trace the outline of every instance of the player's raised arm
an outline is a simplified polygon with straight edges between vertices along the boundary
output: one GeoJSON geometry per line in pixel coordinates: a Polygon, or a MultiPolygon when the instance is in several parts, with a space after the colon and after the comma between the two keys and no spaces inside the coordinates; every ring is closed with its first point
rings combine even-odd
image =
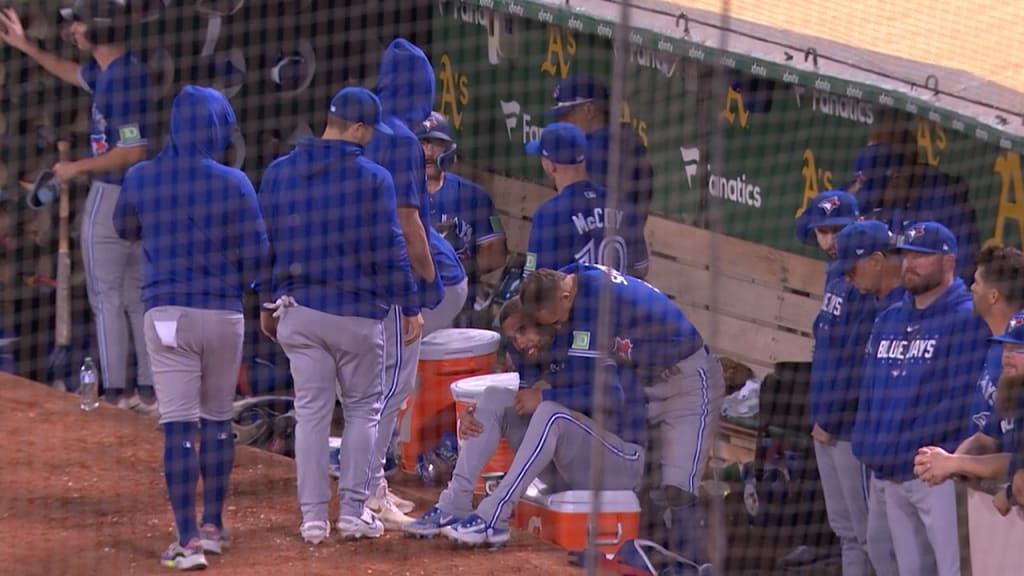
{"type": "Polygon", "coordinates": [[[14,8],[5,8],[0,13],[0,40],[23,53],[38,64],[49,73],[65,82],[89,90],[88,86],[83,81],[80,72],[81,66],[79,62],[62,58],[39,47],[26,36],[23,26],[14,8]]]}

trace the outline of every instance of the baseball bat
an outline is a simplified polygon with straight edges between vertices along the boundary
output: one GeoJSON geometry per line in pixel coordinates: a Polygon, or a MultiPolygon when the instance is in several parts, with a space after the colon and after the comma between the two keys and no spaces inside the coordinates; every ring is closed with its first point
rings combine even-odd
{"type": "MultiPolygon", "coordinates": [[[[56,339],[55,344],[60,347],[66,347],[70,345],[71,339],[70,287],[71,269],[71,260],[69,248],[69,226],[70,204],[68,186],[65,182],[61,184],[59,199],[59,228],[57,270],[56,315],[55,325],[56,339]]],[[[64,162],[69,160],[69,142],[62,140],[57,142],[59,161],[64,162]]]]}

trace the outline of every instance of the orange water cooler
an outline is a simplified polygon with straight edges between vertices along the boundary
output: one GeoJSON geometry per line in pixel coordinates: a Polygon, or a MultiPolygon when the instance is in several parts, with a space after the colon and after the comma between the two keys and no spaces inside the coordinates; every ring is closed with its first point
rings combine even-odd
{"type": "MultiPolygon", "coordinates": [[[[459,424],[466,408],[479,402],[487,388],[496,387],[518,390],[520,380],[518,372],[506,372],[470,377],[453,382],[450,387],[455,403],[459,424]]],[[[508,469],[513,459],[514,454],[509,447],[505,438],[501,438],[498,448],[484,467],[481,476],[478,480],[474,493],[481,495],[486,494],[484,476],[494,474],[504,474],[508,469]]],[[[459,443],[460,452],[462,447],[462,439],[459,443]]]]}
{"type": "Polygon", "coordinates": [[[575,490],[545,494],[537,493],[533,484],[517,505],[512,520],[513,526],[530,532],[567,550],[584,550],[592,540],[598,550],[606,554],[614,554],[625,540],[639,538],[640,505],[638,497],[631,491],[600,491],[600,512],[597,523],[597,534],[591,534],[589,521],[593,506],[592,492],[587,490],[575,490]]]}
{"type": "Polygon", "coordinates": [[[450,387],[453,382],[469,377],[489,374],[495,364],[501,336],[495,331],[474,329],[443,329],[434,332],[422,340],[415,388],[400,411],[400,435],[399,439],[402,470],[408,473],[416,474],[417,456],[435,448],[440,442],[444,432],[456,433],[456,410],[450,387]]]}

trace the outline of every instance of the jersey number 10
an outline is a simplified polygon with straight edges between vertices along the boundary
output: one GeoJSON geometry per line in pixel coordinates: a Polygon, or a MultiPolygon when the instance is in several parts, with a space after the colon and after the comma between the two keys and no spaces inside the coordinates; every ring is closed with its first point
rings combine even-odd
{"type": "Polygon", "coordinates": [[[621,236],[613,235],[608,235],[598,242],[593,238],[579,251],[574,256],[576,263],[605,266],[624,272],[627,262],[627,250],[625,242],[621,236]]]}

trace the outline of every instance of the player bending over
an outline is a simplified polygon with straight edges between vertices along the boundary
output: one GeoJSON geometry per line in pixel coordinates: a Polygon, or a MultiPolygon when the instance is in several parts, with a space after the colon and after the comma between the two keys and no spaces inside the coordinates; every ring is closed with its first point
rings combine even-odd
{"type": "Polygon", "coordinates": [[[631,376],[625,375],[625,390],[620,378],[621,369],[604,354],[600,353],[596,336],[592,343],[576,342],[576,348],[570,348],[572,333],[566,330],[552,336],[551,331],[538,328],[517,310],[518,300],[511,300],[502,311],[502,330],[525,363],[520,373],[531,379],[533,367],[547,365],[545,378],[514,391],[495,387],[487,389],[475,410],[464,441],[452,480],[435,507],[405,530],[412,534],[428,536],[441,532],[458,543],[504,545],[509,539],[508,521],[519,499],[536,477],[543,475],[545,483],[564,489],[634,490],[640,486],[644,467],[642,399],[631,376]],[[510,468],[493,493],[484,498],[474,512],[472,505],[472,488],[502,436],[516,453],[510,468]],[[598,442],[605,450],[602,473],[595,486],[592,481],[592,442],[598,442]],[[594,383],[598,371],[604,371],[604,391],[599,407],[595,408],[594,383]],[[563,355],[551,355],[554,350],[568,351],[563,355]]]}
{"type": "Polygon", "coordinates": [[[244,337],[243,294],[269,259],[268,239],[252,184],[241,171],[219,164],[216,159],[227,149],[236,119],[227,99],[217,90],[186,85],[172,103],[169,142],[155,159],[138,164],[128,171],[113,212],[113,226],[124,240],[141,241],[145,252],[144,327],[146,344],[152,364],[157,402],[164,435],[164,475],[179,537],[160,558],[163,565],[181,570],[206,567],[205,553],[221,554],[230,542],[222,513],[233,463],[234,443],[231,420],[244,337]],[[196,489],[199,475],[203,481],[203,508],[201,525],[196,526],[196,489]],[[193,443],[199,433],[198,458],[193,443]]]}
{"type": "Polygon", "coordinates": [[[400,331],[406,342],[418,340],[423,322],[396,209],[393,180],[386,170],[363,156],[364,148],[378,131],[387,135],[392,130],[381,123],[381,106],[376,96],[363,88],[344,88],[330,102],[327,125],[321,138],[303,138],[291,153],[275,161],[264,174],[259,196],[271,241],[274,268],[263,275],[259,288],[263,303],[287,296],[296,299],[298,306],[279,308],[279,327],[270,313],[261,314],[261,326],[269,337],[278,339],[289,359],[294,382],[297,423],[295,432],[298,499],[302,514],[301,535],[307,543],[318,544],[329,536],[328,440],[336,396],[340,397],[345,417],[338,485],[340,512],[336,527],[344,538],[380,537],[384,526],[365,505],[376,455],[372,449],[377,436],[385,383],[385,319],[395,307],[401,307],[400,331]]]}
{"type": "Polygon", "coordinates": [[[573,338],[568,342],[560,341],[570,352],[582,349],[607,357],[620,366],[634,371],[647,399],[647,424],[657,431],[650,441],[651,460],[660,463],[660,484],[667,502],[671,528],[667,540],[668,548],[696,564],[707,563],[706,535],[707,523],[697,493],[717,430],[724,389],[724,378],[720,362],[708,349],[698,331],[674,303],[652,286],[642,280],[624,275],[607,267],[573,264],[559,271],[543,269],[524,279],[520,294],[524,307],[539,324],[571,329],[573,338]],[[599,323],[607,315],[608,332],[602,336],[599,323]]]}

